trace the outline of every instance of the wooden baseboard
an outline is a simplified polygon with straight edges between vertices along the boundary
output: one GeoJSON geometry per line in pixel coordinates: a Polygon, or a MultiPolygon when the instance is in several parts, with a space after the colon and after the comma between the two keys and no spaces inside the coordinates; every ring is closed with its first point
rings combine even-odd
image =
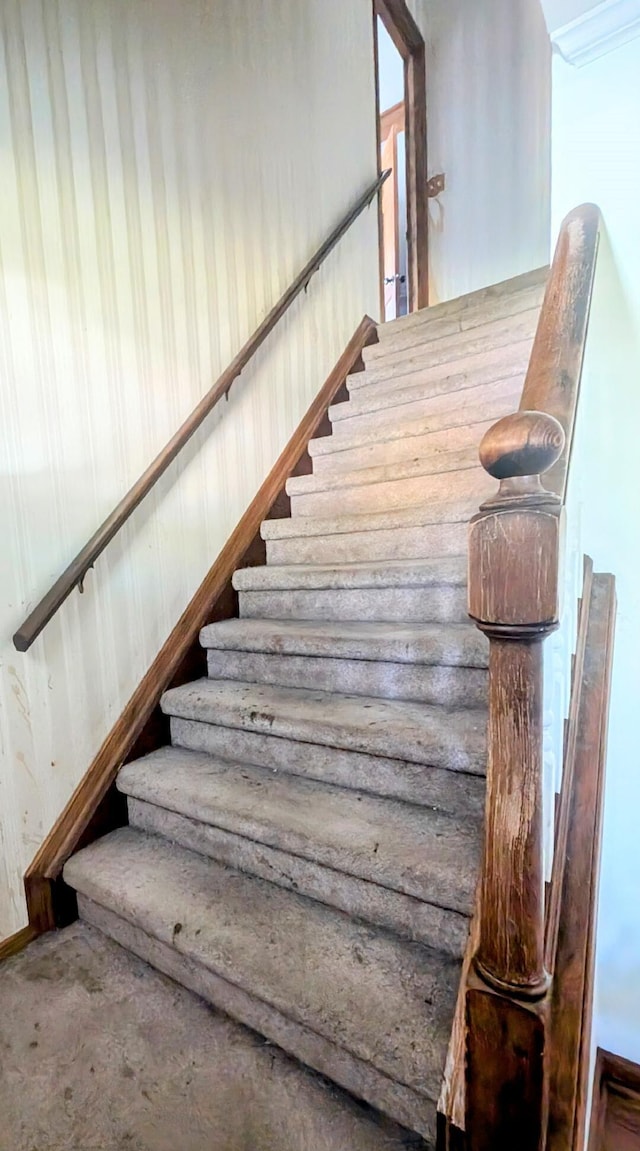
{"type": "Polygon", "coordinates": [[[197,638],[205,624],[237,615],[237,598],[230,582],[236,568],[265,563],[265,548],[259,533],[263,519],[289,514],[285,486],[288,477],[312,470],[307,448],[310,439],[331,430],[326,411],[352,372],[362,368],[362,349],[377,339],[375,321],[365,316],[277,461],[98,752],[25,874],[25,886],[31,931],[36,935],[70,921],[76,913],[73,897],[60,878],[64,863],[76,850],[126,821],[126,809],[113,784],[122,764],[169,742],[168,722],[159,709],[159,699],[165,690],[206,673],[206,660],[197,638]]]}
{"type": "Polygon", "coordinates": [[[595,1071],[589,1142],[589,1151],[640,1151],[640,1065],[598,1048],[595,1071]]]}
{"type": "Polygon", "coordinates": [[[26,947],[36,936],[36,932],[31,925],[27,926],[5,939],[0,941],[0,962],[18,953],[26,947]]]}

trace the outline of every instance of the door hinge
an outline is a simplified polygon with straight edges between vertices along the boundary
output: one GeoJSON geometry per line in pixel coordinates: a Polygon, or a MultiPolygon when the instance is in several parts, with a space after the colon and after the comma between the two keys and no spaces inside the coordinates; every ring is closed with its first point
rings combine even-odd
{"type": "Polygon", "coordinates": [[[432,199],[445,190],[445,175],[443,173],[432,176],[427,182],[427,196],[432,199]]]}

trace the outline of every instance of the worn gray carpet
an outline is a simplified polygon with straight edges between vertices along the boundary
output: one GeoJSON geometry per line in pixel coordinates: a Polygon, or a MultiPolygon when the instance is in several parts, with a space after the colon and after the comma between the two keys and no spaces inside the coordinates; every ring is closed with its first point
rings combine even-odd
{"type": "Polygon", "coordinates": [[[0,965],[0,1151],[394,1151],[425,1146],[378,1118],[250,1032],[238,1026],[86,925],[77,923],[62,932],[39,939],[24,952],[0,965]]]}

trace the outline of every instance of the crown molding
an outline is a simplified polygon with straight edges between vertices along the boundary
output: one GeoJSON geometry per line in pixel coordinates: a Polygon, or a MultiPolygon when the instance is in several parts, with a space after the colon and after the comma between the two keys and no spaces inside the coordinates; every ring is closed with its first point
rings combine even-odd
{"type": "Polygon", "coordinates": [[[578,67],[582,67],[640,35],[640,0],[603,0],[588,11],[566,24],[553,30],[551,38],[555,50],[568,62],[578,67]]]}

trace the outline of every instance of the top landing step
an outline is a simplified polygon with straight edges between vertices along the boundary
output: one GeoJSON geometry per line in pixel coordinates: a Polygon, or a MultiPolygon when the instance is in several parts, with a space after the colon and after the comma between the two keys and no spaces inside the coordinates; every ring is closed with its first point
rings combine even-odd
{"type": "Polygon", "coordinates": [[[538,288],[542,293],[547,282],[550,269],[548,264],[536,269],[465,294],[419,310],[377,326],[379,338],[384,339],[397,333],[404,332],[417,324],[423,323],[427,320],[459,315],[467,311],[480,308],[486,304],[489,313],[492,306],[508,296],[538,288]]]}

